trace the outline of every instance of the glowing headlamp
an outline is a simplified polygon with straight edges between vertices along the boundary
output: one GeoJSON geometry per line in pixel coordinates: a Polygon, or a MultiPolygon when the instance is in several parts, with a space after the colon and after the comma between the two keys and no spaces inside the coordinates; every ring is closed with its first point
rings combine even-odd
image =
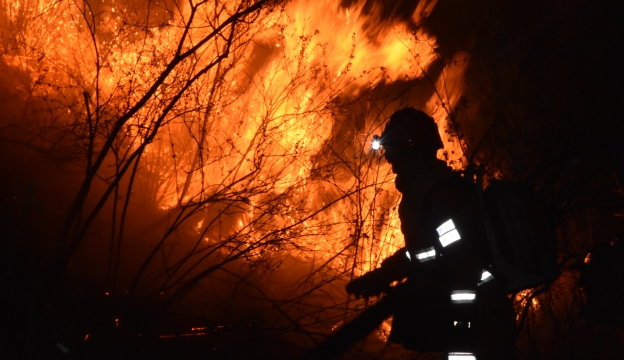
{"type": "Polygon", "coordinates": [[[379,136],[377,135],[373,135],[372,143],[371,146],[372,150],[376,151],[380,149],[381,147],[381,140],[379,136]]]}

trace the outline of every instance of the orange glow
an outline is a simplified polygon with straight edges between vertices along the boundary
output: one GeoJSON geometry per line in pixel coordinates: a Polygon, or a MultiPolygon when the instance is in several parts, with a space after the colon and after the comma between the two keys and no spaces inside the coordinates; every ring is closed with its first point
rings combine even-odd
{"type": "MultiPolygon", "coordinates": [[[[514,303],[516,310],[516,320],[519,321],[522,311],[520,310],[526,306],[528,297],[533,293],[534,289],[529,289],[518,292],[515,297],[514,303]]],[[[540,306],[539,302],[537,297],[532,297],[531,304],[532,310],[538,310],[540,306]]]]}
{"type": "Polygon", "coordinates": [[[392,326],[392,319],[387,319],[383,321],[379,330],[379,334],[378,335],[381,340],[385,342],[387,342],[389,335],[390,337],[390,333],[392,326]]]}
{"type": "Polygon", "coordinates": [[[339,322],[333,326],[332,325],[331,331],[334,331],[344,324],[344,323],[345,322],[341,321],[339,322]]]}
{"type": "Polygon", "coordinates": [[[425,111],[435,118],[438,123],[444,146],[444,149],[439,150],[439,156],[445,153],[450,155],[448,160],[450,164],[455,170],[459,170],[463,168],[467,165],[464,160],[463,145],[455,135],[449,120],[449,116],[451,111],[457,104],[464,90],[464,73],[470,61],[470,55],[464,52],[458,52],[443,70],[443,74],[437,80],[436,84],[437,94],[430,99],[425,110],[425,111]]]}
{"type": "MultiPolygon", "coordinates": [[[[338,135],[342,122],[351,121],[345,103],[381,85],[423,79],[432,63],[438,60],[435,36],[418,26],[434,10],[437,0],[421,1],[412,17],[413,24],[384,24],[375,8],[363,14],[361,4],[343,9],[336,0],[308,1],[290,1],[282,11],[265,12],[233,41],[229,56],[195,82],[181,98],[142,154],[136,189],[155,207],[169,212],[186,205],[205,204],[189,228],[202,237],[197,252],[225,239],[245,239],[236,249],[250,249],[244,259],[267,258],[267,249],[278,258],[287,256],[338,270],[353,267],[355,277],[367,272],[404,245],[396,206],[399,200],[390,166],[369,148],[372,135],[379,132],[388,117],[399,105],[369,103],[358,120],[361,124],[342,139],[338,135]],[[253,246],[259,242],[288,239],[274,248],[253,246]]],[[[45,99],[51,89],[40,86],[40,78],[67,89],[67,112],[59,121],[86,120],[83,91],[91,104],[110,102],[106,122],[113,123],[145,94],[173,56],[192,10],[185,2],[168,13],[155,9],[149,16],[149,24],[141,29],[127,25],[147,14],[141,6],[103,1],[93,17],[77,3],[34,0],[23,2],[3,2],[9,20],[29,19],[20,36],[30,42],[20,51],[7,52],[8,65],[29,74],[34,94],[45,99]],[[95,21],[97,32],[91,37],[88,21],[95,21]]],[[[119,151],[131,151],[140,147],[165,105],[189,75],[211,62],[225,44],[217,40],[205,43],[194,56],[176,68],[148,102],[125,125],[119,137],[119,151]]],[[[463,77],[470,58],[467,53],[458,53],[433,82],[438,90],[427,102],[424,110],[435,118],[454,168],[462,167],[462,145],[447,131],[449,114],[463,93],[463,77]]],[[[222,3],[206,2],[189,31],[183,50],[210,32],[209,14],[219,14],[214,21],[219,23],[236,10],[237,1],[222,3]]],[[[112,167],[98,175],[105,179],[113,171],[112,167]]],[[[222,247],[223,255],[228,255],[232,247],[222,247]]]]}
{"type": "Polygon", "coordinates": [[[190,333],[180,334],[180,337],[199,336],[202,336],[208,334],[204,332],[198,332],[196,333],[190,333]]]}

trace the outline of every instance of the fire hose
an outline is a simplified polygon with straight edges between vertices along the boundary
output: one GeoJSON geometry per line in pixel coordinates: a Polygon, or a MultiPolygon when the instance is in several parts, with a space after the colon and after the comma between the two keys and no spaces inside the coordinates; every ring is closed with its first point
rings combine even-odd
{"type": "Polygon", "coordinates": [[[329,336],[326,341],[308,353],[303,359],[307,360],[333,359],[339,356],[360,340],[379,327],[382,322],[393,314],[394,304],[397,297],[398,288],[401,284],[391,289],[382,298],[374,304],[366,309],[354,319],[343,326],[335,333],[329,336]]]}

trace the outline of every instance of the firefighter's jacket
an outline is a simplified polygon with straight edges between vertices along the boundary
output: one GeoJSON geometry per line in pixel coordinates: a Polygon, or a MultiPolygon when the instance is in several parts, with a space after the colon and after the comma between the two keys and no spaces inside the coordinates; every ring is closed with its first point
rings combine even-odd
{"type": "Polygon", "coordinates": [[[495,286],[483,284],[491,278],[483,271],[489,261],[482,207],[474,185],[446,166],[444,162],[437,160],[433,163],[413,168],[412,172],[397,172],[396,187],[402,194],[399,210],[402,231],[405,238],[405,247],[384,261],[380,270],[391,280],[408,279],[401,287],[393,320],[390,341],[403,344],[407,348],[420,351],[474,351],[477,341],[475,336],[479,326],[489,321],[484,316],[502,316],[508,322],[513,313],[505,294],[495,286]],[[479,313],[479,303],[489,306],[489,310],[479,313]]]}

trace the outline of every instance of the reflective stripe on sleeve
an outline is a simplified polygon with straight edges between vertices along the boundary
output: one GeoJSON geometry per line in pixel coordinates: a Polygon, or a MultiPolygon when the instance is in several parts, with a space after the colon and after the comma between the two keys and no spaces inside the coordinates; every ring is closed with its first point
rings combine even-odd
{"type": "Polygon", "coordinates": [[[436,255],[436,251],[433,247],[429,247],[416,254],[416,257],[421,263],[424,262],[435,259],[436,255]]]}
{"type": "Polygon", "coordinates": [[[476,360],[476,358],[474,354],[470,352],[451,352],[449,353],[448,354],[448,360],[476,360]]]}
{"type": "Polygon", "coordinates": [[[451,296],[451,300],[453,304],[466,303],[472,303],[475,301],[476,297],[476,292],[472,290],[455,290],[457,291],[452,291],[451,296]]]}

